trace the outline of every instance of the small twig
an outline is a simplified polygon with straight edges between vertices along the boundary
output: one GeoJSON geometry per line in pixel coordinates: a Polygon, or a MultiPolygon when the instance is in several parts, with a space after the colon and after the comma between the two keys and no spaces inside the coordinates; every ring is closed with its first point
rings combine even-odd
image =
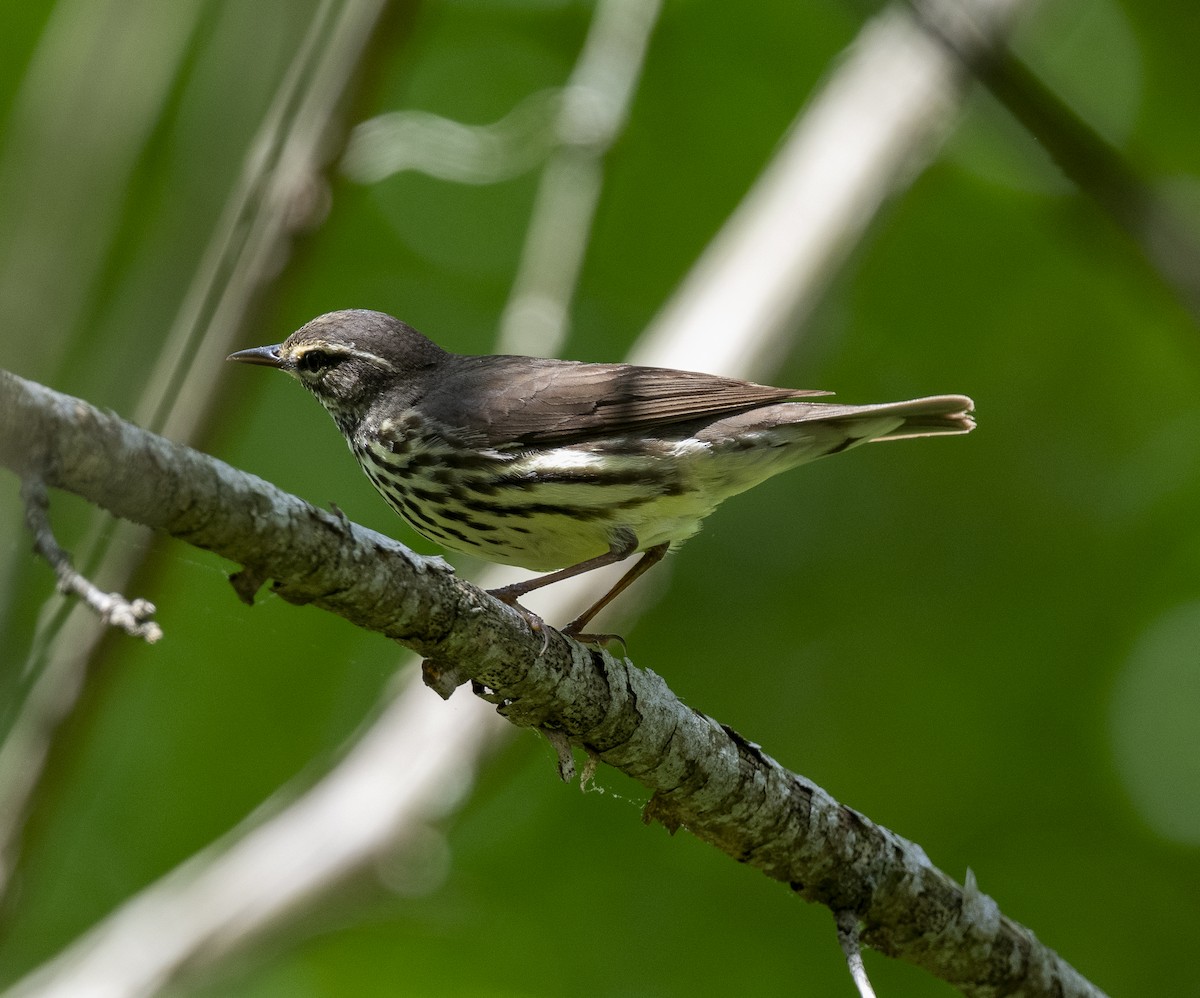
{"type": "Polygon", "coordinates": [[[73,567],[67,553],[55,539],[48,515],[49,500],[44,483],[38,479],[22,478],[21,495],[25,508],[25,521],[34,538],[34,550],[49,563],[55,573],[59,591],[65,594],[74,594],[96,613],[106,625],[118,627],[132,636],[142,638],[149,643],[158,642],[163,633],[159,625],[151,619],[156,611],[155,605],[140,597],[131,601],[118,593],[105,593],[73,567]]]}
{"type": "Polygon", "coordinates": [[[583,769],[580,774],[580,791],[586,793],[590,784],[592,783],[600,762],[599,758],[595,752],[589,749],[587,752],[587,758],[583,769]]]}
{"type": "Polygon", "coordinates": [[[851,976],[862,998],[875,998],[875,993],[867,975],[862,958],[858,917],[852,910],[844,910],[837,912],[836,919],[839,942],[844,953],[851,976]]]}
{"type": "Polygon", "coordinates": [[[571,742],[567,735],[558,729],[544,727],[540,730],[556,753],[557,757],[557,769],[560,780],[565,783],[571,782],[576,775],[576,771],[571,742]]]}

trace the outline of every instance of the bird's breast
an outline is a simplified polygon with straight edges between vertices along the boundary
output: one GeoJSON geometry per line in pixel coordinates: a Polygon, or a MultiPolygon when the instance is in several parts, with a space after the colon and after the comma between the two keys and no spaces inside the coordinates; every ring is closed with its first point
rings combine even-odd
{"type": "Polygon", "coordinates": [[[542,571],[566,567],[607,552],[614,541],[633,532],[643,548],[692,536],[713,505],[688,487],[687,463],[667,448],[657,452],[634,441],[610,440],[552,447],[499,449],[470,447],[450,434],[421,432],[415,425],[404,428],[393,421],[389,426],[354,435],[350,445],[365,473],[384,498],[418,533],[446,547],[493,561],[542,571]]]}

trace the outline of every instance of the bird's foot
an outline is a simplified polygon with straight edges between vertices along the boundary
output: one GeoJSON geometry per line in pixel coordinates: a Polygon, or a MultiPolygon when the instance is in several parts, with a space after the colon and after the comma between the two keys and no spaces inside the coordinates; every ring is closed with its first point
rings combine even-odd
{"type": "Polygon", "coordinates": [[[563,635],[585,645],[594,646],[606,650],[610,650],[610,645],[619,644],[623,653],[627,647],[625,640],[621,635],[614,633],[598,633],[574,632],[569,627],[562,630],[563,635]]]}
{"type": "Polygon", "coordinates": [[[542,618],[537,614],[523,606],[518,601],[519,597],[525,593],[518,591],[520,586],[508,586],[492,590],[486,590],[490,595],[514,610],[526,621],[532,633],[542,637],[542,645],[539,653],[539,657],[544,654],[548,647],[549,639],[549,629],[542,618]]]}

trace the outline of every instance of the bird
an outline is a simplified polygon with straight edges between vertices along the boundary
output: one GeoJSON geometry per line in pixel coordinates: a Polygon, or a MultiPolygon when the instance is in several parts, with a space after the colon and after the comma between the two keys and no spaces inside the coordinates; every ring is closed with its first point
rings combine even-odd
{"type": "Polygon", "coordinates": [[[489,591],[541,632],[543,621],[518,601],[537,589],[641,554],[609,591],[560,631],[580,641],[602,641],[614,636],[588,634],[586,627],[616,596],[688,538],[723,501],[791,468],[871,442],[967,433],[974,428],[972,399],[957,393],[863,406],[810,400],[830,392],[774,387],[699,372],[617,363],[594,363],[511,355],[468,355],[449,352],[404,322],[382,312],[354,308],[319,315],[279,343],[234,352],[227,360],[276,368],[299,381],[328,411],[362,469],[383,498],[417,533],[451,550],[547,574],[489,591]]]}

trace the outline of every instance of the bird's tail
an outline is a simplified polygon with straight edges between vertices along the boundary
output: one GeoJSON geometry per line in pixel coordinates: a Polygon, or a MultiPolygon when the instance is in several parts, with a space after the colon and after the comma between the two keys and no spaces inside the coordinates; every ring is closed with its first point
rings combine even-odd
{"type": "Polygon", "coordinates": [[[811,404],[814,411],[810,418],[823,420],[840,421],[874,420],[880,417],[901,417],[904,421],[891,431],[872,437],[880,441],[939,435],[964,434],[974,429],[975,423],[973,417],[974,403],[969,397],[958,395],[940,395],[898,402],[861,405],[845,405],[826,403],[811,404]]]}
{"type": "Polygon", "coordinates": [[[905,418],[903,426],[879,439],[889,440],[936,435],[969,433],[976,425],[973,417],[974,403],[970,397],[959,395],[940,395],[884,406],[905,418]]]}
{"type": "Polygon", "coordinates": [[[782,471],[877,440],[968,433],[974,428],[972,399],[959,395],[943,395],[890,403],[860,405],[800,401],[776,403],[720,419],[694,432],[693,439],[711,446],[700,453],[709,460],[699,462],[698,473],[708,475],[707,488],[717,501],[745,490],[782,471]]]}

